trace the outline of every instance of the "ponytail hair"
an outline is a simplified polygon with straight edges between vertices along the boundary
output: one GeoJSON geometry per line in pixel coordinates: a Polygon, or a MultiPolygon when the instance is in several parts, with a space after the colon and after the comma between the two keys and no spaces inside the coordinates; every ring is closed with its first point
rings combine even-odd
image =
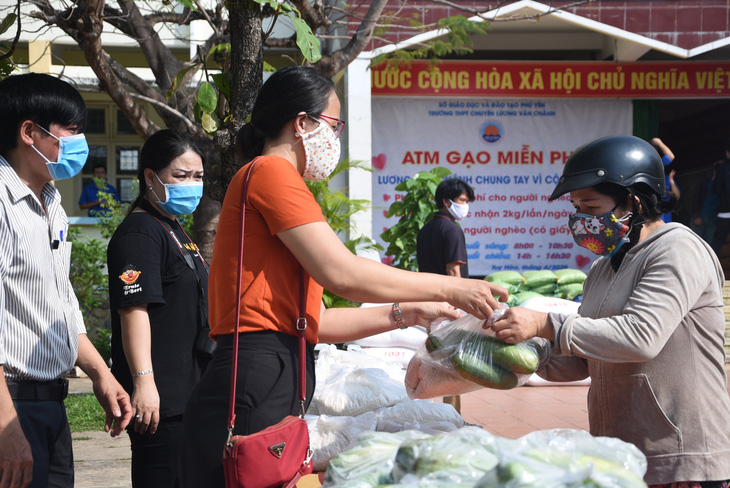
{"type": "Polygon", "coordinates": [[[262,154],[265,141],[279,136],[285,125],[302,112],[317,117],[328,107],[330,94],[336,89],[332,80],[312,67],[298,66],[289,66],[274,72],[261,88],[253,108],[250,121],[241,128],[237,134],[236,151],[243,164],[262,154]]]}

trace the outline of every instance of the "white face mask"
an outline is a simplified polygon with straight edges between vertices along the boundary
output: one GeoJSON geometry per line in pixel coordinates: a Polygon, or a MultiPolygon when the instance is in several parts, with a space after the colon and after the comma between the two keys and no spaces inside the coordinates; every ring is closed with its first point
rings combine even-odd
{"type": "Polygon", "coordinates": [[[466,204],[459,204],[449,200],[451,202],[451,206],[448,209],[449,213],[453,216],[455,220],[461,220],[466,217],[469,211],[469,207],[468,203],[466,204]]]}
{"type": "Polygon", "coordinates": [[[320,122],[319,126],[311,132],[301,134],[305,155],[305,168],[303,174],[305,180],[317,181],[325,179],[333,172],[339,162],[340,152],[340,142],[331,127],[324,122],[320,122]]]}

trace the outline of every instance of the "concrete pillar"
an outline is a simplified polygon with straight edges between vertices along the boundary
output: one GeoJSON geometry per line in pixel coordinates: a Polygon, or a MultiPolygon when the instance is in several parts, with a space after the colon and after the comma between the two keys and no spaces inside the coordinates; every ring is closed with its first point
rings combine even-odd
{"type": "MultiPolygon", "coordinates": [[[[348,154],[351,161],[363,161],[367,167],[371,167],[372,149],[371,74],[369,69],[370,57],[360,56],[346,67],[345,86],[347,113],[346,125],[348,154]]],[[[351,169],[348,175],[349,196],[353,199],[362,199],[372,202],[372,172],[356,169],[351,169]]],[[[354,229],[353,236],[361,235],[373,238],[372,219],[372,208],[366,211],[360,212],[352,216],[352,222],[354,229]]]]}
{"type": "Polygon", "coordinates": [[[29,70],[30,72],[51,74],[52,63],[51,50],[51,45],[50,41],[44,40],[35,40],[28,43],[29,55],[29,70]]]}

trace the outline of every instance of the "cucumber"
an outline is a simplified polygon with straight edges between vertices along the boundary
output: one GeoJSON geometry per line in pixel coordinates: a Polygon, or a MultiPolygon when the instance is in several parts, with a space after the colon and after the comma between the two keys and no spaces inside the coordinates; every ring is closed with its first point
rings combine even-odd
{"type": "Polygon", "coordinates": [[[536,371],[539,364],[539,356],[530,346],[524,345],[516,345],[504,344],[503,346],[499,346],[492,352],[492,361],[496,364],[508,370],[518,374],[532,374],[536,371]]]}
{"type": "Polygon", "coordinates": [[[443,346],[443,342],[441,338],[433,335],[428,335],[427,340],[426,338],[425,344],[426,348],[429,353],[439,349],[443,346]]]}
{"type": "Polygon", "coordinates": [[[451,359],[454,368],[463,378],[485,387],[504,390],[516,387],[518,383],[518,379],[516,375],[496,365],[492,365],[472,354],[461,353],[453,355],[451,359]]]}

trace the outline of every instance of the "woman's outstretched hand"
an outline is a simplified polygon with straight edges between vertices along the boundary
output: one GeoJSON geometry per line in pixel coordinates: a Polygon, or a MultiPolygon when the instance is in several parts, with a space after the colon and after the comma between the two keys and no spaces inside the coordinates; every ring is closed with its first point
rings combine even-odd
{"type": "Polygon", "coordinates": [[[452,297],[447,301],[454,306],[480,319],[485,319],[492,315],[495,310],[501,308],[500,302],[506,302],[509,297],[509,293],[505,288],[483,280],[456,278],[454,282],[454,287],[452,290],[452,297]],[[499,296],[499,301],[494,297],[499,296]]]}

